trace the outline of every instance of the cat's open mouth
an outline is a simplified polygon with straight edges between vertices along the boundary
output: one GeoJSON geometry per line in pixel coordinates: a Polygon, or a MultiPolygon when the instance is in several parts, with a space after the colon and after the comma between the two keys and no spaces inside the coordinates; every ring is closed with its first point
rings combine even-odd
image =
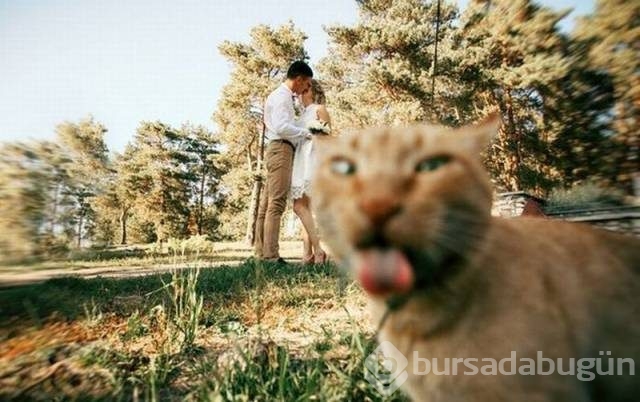
{"type": "Polygon", "coordinates": [[[355,254],[354,259],[356,277],[365,291],[372,295],[378,296],[382,296],[394,294],[405,294],[412,290],[415,278],[413,267],[405,253],[397,249],[391,248],[370,248],[358,250],[355,254]]]}
{"type": "Polygon", "coordinates": [[[404,295],[418,289],[425,289],[440,284],[448,275],[456,273],[460,257],[456,254],[446,254],[437,248],[419,249],[390,242],[380,231],[372,231],[366,235],[357,243],[352,264],[356,278],[367,293],[373,296],[381,297],[395,295],[404,295]]]}
{"type": "Polygon", "coordinates": [[[367,293],[377,296],[383,296],[409,293],[413,288],[415,278],[413,265],[406,251],[391,245],[380,231],[371,231],[358,242],[353,260],[356,278],[367,293]]]}

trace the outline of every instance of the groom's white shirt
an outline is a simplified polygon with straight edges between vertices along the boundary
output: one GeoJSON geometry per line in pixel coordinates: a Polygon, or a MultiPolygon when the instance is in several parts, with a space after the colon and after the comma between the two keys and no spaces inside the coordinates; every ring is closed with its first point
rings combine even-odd
{"type": "Polygon", "coordinates": [[[300,127],[294,125],[295,116],[293,99],[294,95],[292,91],[283,83],[268,96],[265,103],[264,114],[265,129],[266,142],[268,143],[274,140],[282,139],[287,140],[294,144],[303,139],[312,136],[308,129],[300,127]]]}

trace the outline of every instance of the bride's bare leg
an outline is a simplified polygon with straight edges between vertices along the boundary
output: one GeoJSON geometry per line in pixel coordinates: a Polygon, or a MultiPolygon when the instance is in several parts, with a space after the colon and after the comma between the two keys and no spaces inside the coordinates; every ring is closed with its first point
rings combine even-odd
{"type": "Polygon", "coordinates": [[[304,201],[300,198],[294,199],[293,206],[294,211],[300,219],[303,224],[302,232],[303,244],[303,250],[302,263],[308,263],[313,262],[314,258],[311,240],[303,219],[304,213],[300,211],[304,210],[304,201]]]}
{"type": "Polygon", "coordinates": [[[310,199],[304,194],[302,198],[294,200],[294,204],[293,207],[296,214],[302,222],[307,234],[312,247],[316,262],[324,262],[326,255],[322,249],[320,244],[312,214],[309,207],[310,205],[310,199]]]}
{"type": "Polygon", "coordinates": [[[313,260],[313,254],[312,245],[309,236],[305,227],[303,226],[302,230],[303,246],[303,256],[302,258],[303,262],[309,262],[313,260]]]}

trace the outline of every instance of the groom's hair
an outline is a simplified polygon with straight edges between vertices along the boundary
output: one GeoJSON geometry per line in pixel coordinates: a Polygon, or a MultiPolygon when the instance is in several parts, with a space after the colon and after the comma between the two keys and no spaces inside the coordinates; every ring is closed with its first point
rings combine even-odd
{"type": "Polygon", "coordinates": [[[287,79],[294,79],[300,76],[308,77],[313,78],[313,72],[309,65],[303,61],[298,60],[292,63],[287,72],[287,79]]]}

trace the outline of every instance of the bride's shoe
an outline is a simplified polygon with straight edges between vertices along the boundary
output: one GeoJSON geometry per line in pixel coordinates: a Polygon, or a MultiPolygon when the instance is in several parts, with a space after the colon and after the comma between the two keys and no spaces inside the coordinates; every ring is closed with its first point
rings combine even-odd
{"type": "Polygon", "coordinates": [[[315,253],[313,256],[313,263],[318,264],[324,264],[327,260],[327,255],[323,250],[319,250],[321,251],[315,253]]]}

